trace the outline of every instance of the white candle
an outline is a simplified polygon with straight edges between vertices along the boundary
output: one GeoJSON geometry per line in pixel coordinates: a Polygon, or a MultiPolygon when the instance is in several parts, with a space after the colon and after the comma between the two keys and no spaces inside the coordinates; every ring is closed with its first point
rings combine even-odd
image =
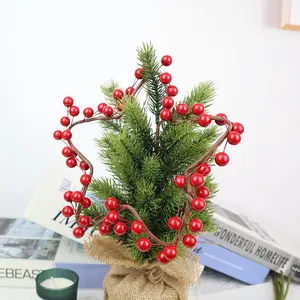
{"type": "Polygon", "coordinates": [[[71,280],[66,278],[59,278],[61,277],[55,278],[52,277],[48,279],[42,282],[41,281],[41,286],[46,287],[44,288],[55,289],[62,289],[70,286],[74,284],[75,283],[71,280]]]}

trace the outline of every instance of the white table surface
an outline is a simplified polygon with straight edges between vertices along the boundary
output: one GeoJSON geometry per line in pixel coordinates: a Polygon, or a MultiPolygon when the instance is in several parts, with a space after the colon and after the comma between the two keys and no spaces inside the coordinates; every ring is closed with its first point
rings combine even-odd
{"type": "MultiPolygon", "coordinates": [[[[267,282],[259,285],[245,287],[221,292],[207,295],[199,295],[198,297],[195,295],[190,295],[189,300],[232,300],[255,300],[274,300],[273,286],[271,282],[267,282]]],[[[20,299],[25,300],[37,300],[41,299],[36,295],[35,289],[2,288],[0,288],[0,300],[16,300],[20,299]]],[[[103,300],[103,290],[79,290],[78,300],[103,300]]],[[[300,285],[292,283],[290,291],[287,300],[300,300],[300,285]]]]}

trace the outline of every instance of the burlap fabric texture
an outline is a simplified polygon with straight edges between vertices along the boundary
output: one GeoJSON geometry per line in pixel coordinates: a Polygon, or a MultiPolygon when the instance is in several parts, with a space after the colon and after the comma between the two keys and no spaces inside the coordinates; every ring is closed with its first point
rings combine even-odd
{"type": "Polygon", "coordinates": [[[188,291],[189,287],[198,281],[203,269],[194,255],[190,252],[183,257],[178,258],[166,265],[156,262],[146,262],[142,264],[132,260],[127,250],[118,242],[108,237],[95,236],[85,243],[85,249],[90,256],[107,264],[111,265],[111,269],[104,279],[104,300],[186,300],[188,296],[188,291]]]}

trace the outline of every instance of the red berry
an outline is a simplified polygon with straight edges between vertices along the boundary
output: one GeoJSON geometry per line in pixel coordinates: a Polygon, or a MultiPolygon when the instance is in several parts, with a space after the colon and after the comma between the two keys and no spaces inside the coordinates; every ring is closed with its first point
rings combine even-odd
{"type": "Polygon", "coordinates": [[[176,247],[174,246],[167,246],[164,248],[164,252],[166,259],[171,260],[175,259],[177,255],[178,252],[176,247]]]}
{"type": "Polygon", "coordinates": [[[116,100],[121,100],[124,96],[124,92],[120,89],[116,89],[113,93],[113,98],[116,100]]]}
{"type": "Polygon", "coordinates": [[[170,109],[165,108],[161,110],[160,115],[161,119],[165,121],[168,121],[172,120],[172,113],[170,109]]]}
{"type": "Polygon", "coordinates": [[[232,130],[238,132],[239,134],[243,134],[244,130],[244,126],[240,123],[238,122],[234,122],[233,125],[232,130]]]}
{"type": "Polygon", "coordinates": [[[177,175],[174,180],[174,182],[177,188],[183,188],[185,187],[187,183],[187,178],[186,180],[185,176],[181,175],[177,175]]]}
{"type": "Polygon", "coordinates": [[[129,96],[133,94],[135,90],[133,87],[128,87],[125,92],[127,96],[128,95],[129,96]]]}
{"type": "Polygon", "coordinates": [[[228,143],[232,145],[236,145],[240,143],[241,139],[241,135],[237,132],[236,131],[232,131],[228,133],[227,138],[228,143]]]}
{"type": "Polygon", "coordinates": [[[89,217],[84,215],[83,215],[79,217],[78,221],[79,225],[81,225],[83,227],[87,227],[89,226],[91,221],[89,217]]]}
{"type": "Polygon", "coordinates": [[[65,116],[61,118],[60,122],[62,126],[68,126],[70,124],[70,120],[69,117],[65,116]]]}
{"type": "Polygon", "coordinates": [[[107,226],[110,226],[111,224],[111,223],[107,218],[106,216],[102,221],[103,224],[107,226]]]}
{"type": "Polygon", "coordinates": [[[72,216],[73,216],[74,212],[73,208],[70,206],[65,206],[64,208],[63,206],[62,213],[63,215],[68,218],[72,216]]]}
{"type": "Polygon", "coordinates": [[[73,156],[73,149],[72,151],[71,147],[67,146],[63,148],[62,151],[63,156],[68,157],[69,157],[73,156]]]}
{"type": "Polygon", "coordinates": [[[71,107],[73,105],[74,101],[72,97],[67,96],[67,98],[66,96],[63,100],[63,104],[67,107],[71,107]]]}
{"type": "Polygon", "coordinates": [[[74,237],[79,238],[83,237],[85,232],[85,230],[81,227],[76,227],[73,231],[73,233],[74,237]]]}
{"type": "Polygon", "coordinates": [[[72,132],[69,130],[64,130],[62,133],[62,138],[65,140],[70,140],[72,137],[72,132]]]}
{"type": "Polygon", "coordinates": [[[108,117],[112,116],[113,112],[113,108],[112,107],[107,105],[108,106],[106,106],[103,108],[102,113],[107,117],[108,117]]]}
{"type": "Polygon", "coordinates": [[[137,242],[137,247],[141,252],[145,252],[149,251],[152,245],[151,241],[147,238],[140,238],[137,242]]]}
{"type": "Polygon", "coordinates": [[[194,187],[201,187],[199,186],[203,185],[204,181],[204,177],[199,173],[194,173],[196,174],[192,174],[190,178],[190,184],[194,187]]]}
{"type": "Polygon", "coordinates": [[[131,228],[130,228],[132,232],[132,233],[137,234],[141,234],[144,230],[144,225],[141,221],[137,220],[135,222],[134,220],[131,224],[131,228]]]}
{"type": "Polygon", "coordinates": [[[178,216],[173,216],[175,217],[171,217],[168,221],[168,227],[172,230],[180,230],[182,225],[182,221],[181,220],[178,216]]]}
{"type": "Polygon", "coordinates": [[[125,234],[127,230],[127,227],[125,223],[123,222],[119,222],[114,225],[114,230],[115,234],[118,234],[116,235],[121,236],[125,234]]]}
{"type": "MultiPolygon", "coordinates": [[[[216,121],[214,122],[218,125],[225,125],[226,123],[226,121],[224,120],[220,121],[216,121]]],[[[227,119],[227,115],[223,113],[218,113],[216,116],[220,117],[225,118],[227,119]]]]}
{"type": "Polygon", "coordinates": [[[135,70],[135,77],[138,79],[142,79],[143,71],[145,71],[141,68],[139,68],[135,70]]]}
{"type": "Polygon", "coordinates": [[[197,197],[199,197],[205,200],[206,199],[209,197],[210,193],[210,192],[208,188],[204,186],[202,186],[198,188],[196,192],[197,197]]]}
{"type": "Polygon", "coordinates": [[[186,246],[188,248],[192,248],[196,246],[197,240],[195,236],[191,234],[186,234],[183,239],[183,243],[185,247],[186,246]]]}
{"type": "Polygon", "coordinates": [[[203,114],[199,116],[197,121],[199,125],[203,127],[208,127],[206,126],[210,125],[211,121],[212,121],[212,117],[210,115],[203,113],[203,114]]]}
{"type": "Polygon", "coordinates": [[[69,108],[69,112],[71,116],[78,116],[80,112],[79,108],[76,106],[72,106],[69,108]]]}
{"type": "Polygon", "coordinates": [[[62,132],[60,130],[56,130],[53,134],[53,136],[56,140],[60,140],[62,137],[62,132]]]}
{"type": "Polygon", "coordinates": [[[86,174],[83,174],[80,179],[80,181],[82,185],[87,186],[90,184],[92,179],[90,175],[86,174]]]}
{"type": "Polygon", "coordinates": [[[160,79],[161,83],[165,84],[169,84],[171,82],[172,78],[171,74],[170,74],[166,72],[165,73],[161,73],[160,75],[160,79]]]}
{"type": "Polygon", "coordinates": [[[162,101],[162,104],[164,108],[172,108],[174,104],[174,102],[173,98],[168,96],[169,97],[165,97],[162,101]]]}
{"type": "Polygon", "coordinates": [[[92,117],[94,113],[94,110],[90,107],[88,107],[84,109],[83,112],[84,116],[88,118],[92,117]]]}
{"type": "Polygon", "coordinates": [[[84,197],[82,201],[80,203],[83,209],[84,208],[89,208],[91,205],[91,201],[88,197],[84,197]]]}
{"type": "Polygon", "coordinates": [[[108,105],[105,103],[100,103],[97,108],[100,113],[102,113],[104,107],[108,105]]]}
{"type": "Polygon", "coordinates": [[[197,168],[197,172],[204,176],[206,176],[210,174],[211,170],[211,168],[209,164],[207,163],[201,163],[197,168]]]}
{"type": "Polygon", "coordinates": [[[89,168],[88,164],[87,164],[83,161],[81,161],[80,164],[80,168],[83,170],[88,170],[89,168]]]}
{"type": "Polygon", "coordinates": [[[76,191],[72,193],[72,200],[75,202],[81,202],[83,199],[84,198],[82,192],[78,191],[76,191]]]}
{"type": "Polygon", "coordinates": [[[206,204],[205,200],[199,197],[197,197],[193,199],[191,205],[193,210],[200,212],[205,210],[206,204]]]}
{"type": "Polygon", "coordinates": [[[229,163],[229,159],[230,160],[228,155],[224,152],[220,152],[216,154],[215,159],[216,164],[220,166],[225,166],[229,163]]]}
{"type": "Polygon", "coordinates": [[[191,231],[197,233],[195,232],[199,232],[201,231],[203,227],[203,222],[202,224],[201,220],[195,218],[190,220],[189,227],[191,231]]]}
{"type": "Polygon", "coordinates": [[[73,157],[71,157],[66,160],[66,164],[69,168],[73,168],[77,166],[77,160],[73,157]]]}
{"type": "Polygon", "coordinates": [[[119,204],[117,199],[113,197],[110,197],[106,199],[105,202],[105,207],[109,210],[113,210],[117,208],[119,204]]]}
{"type": "Polygon", "coordinates": [[[192,113],[196,115],[200,115],[204,113],[204,109],[205,109],[203,104],[199,103],[195,103],[194,105],[193,103],[192,109],[192,113]]]}
{"type": "Polygon", "coordinates": [[[117,211],[111,210],[113,211],[109,211],[106,217],[109,222],[113,224],[117,222],[118,222],[118,221],[120,218],[119,213],[117,211]]]}
{"type": "Polygon", "coordinates": [[[166,66],[170,66],[172,63],[172,57],[169,55],[164,55],[161,60],[162,65],[166,66]]]}
{"type": "Polygon", "coordinates": [[[162,250],[158,252],[157,259],[158,261],[164,264],[166,264],[170,262],[166,257],[164,251],[165,250],[162,250]]]}
{"type": "Polygon", "coordinates": [[[109,234],[110,232],[110,227],[106,225],[102,224],[101,224],[99,228],[99,231],[101,235],[105,236],[109,234]]]}
{"type": "Polygon", "coordinates": [[[178,88],[174,85],[169,85],[166,89],[166,91],[167,95],[173,97],[177,95],[178,93],[178,88]]]}
{"type": "Polygon", "coordinates": [[[67,191],[64,193],[64,197],[65,201],[70,202],[72,201],[71,197],[72,195],[72,191],[67,191]]]}
{"type": "Polygon", "coordinates": [[[181,103],[176,106],[176,110],[177,114],[182,115],[187,115],[189,113],[189,109],[188,105],[184,103],[181,103]]]}

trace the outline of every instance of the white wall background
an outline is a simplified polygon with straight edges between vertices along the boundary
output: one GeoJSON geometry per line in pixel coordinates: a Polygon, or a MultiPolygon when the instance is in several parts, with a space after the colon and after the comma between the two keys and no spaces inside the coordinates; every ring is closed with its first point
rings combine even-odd
{"type": "MultiPolygon", "coordinates": [[[[133,81],[133,73],[136,67],[136,48],[144,41],[153,41],[159,56],[167,53],[173,56],[174,62],[169,70],[173,75],[173,83],[179,86],[181,96],[196,83],[203,80],[215,80],[218,85],[218,96],[213,108],[215,112],[226,112],[231,120],[242,122],[246,128],[241,145],[228,149],[231,159],[228,167],[214,169],[221,190],[216,200],[243,207],[261,217],[277,219],[277,224],[291,227],[300,224],[299,218],[300,144],[299,140],[300,118],[300,33],[279,30],[281,5],[281,0],[240,0],[130,1],[28,0],[0,0],[0,153],[1,216],[21,216],[41,174],[54,163],[65,164],[60,154],[62,144],[53,140],[52,134],[55,129],[60,128],[59,120],[65,111],[61,103],[64,96],[71,95],[80,107],[95,106],[102,100],[99,86],[111,78],[117,79],[122,86],[126,87],[133,81]]],[[[88,124],[76,130],[75,136],[77,144],[95,161],[97,156],[92,139],[100,132],[97,124],[88,124]]],[[[98,175],[104,170],[100,163],[96,163],[98,175]]]]}

